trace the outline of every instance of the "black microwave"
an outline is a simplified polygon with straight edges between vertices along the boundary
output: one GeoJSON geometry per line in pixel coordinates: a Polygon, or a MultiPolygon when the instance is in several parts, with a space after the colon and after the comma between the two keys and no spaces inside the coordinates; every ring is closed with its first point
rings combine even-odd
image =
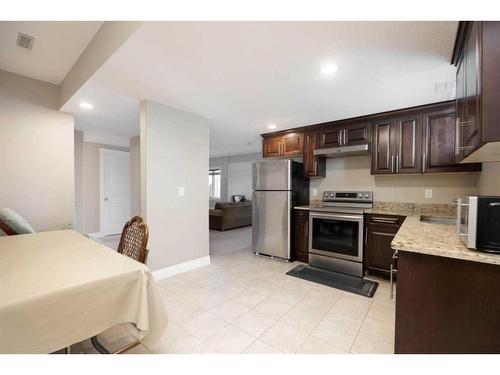
{"type": "Polygon", "coordinates": [[[488,252],[496,253],[500,253],[500,197],[496,196],[471,196],[457,200],[457,234],[467,247],[488,252]]]}

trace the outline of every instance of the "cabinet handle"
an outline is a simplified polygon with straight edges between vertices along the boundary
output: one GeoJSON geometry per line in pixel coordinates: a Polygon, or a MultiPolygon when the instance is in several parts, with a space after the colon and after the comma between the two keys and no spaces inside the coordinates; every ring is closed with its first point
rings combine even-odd
{"type": "Polygon", "coordinates": [[[426,168],[426,153],[424,149],[422,164],[422,172],[424,172],[425,174],[426,168]]]}
{"type": "Polygon", "coordinates": [[[347,135],[346,137],[347,132],[346,134],[347,129],[343,129],[343,144],[344,146],[347,142],[347,135]]]}
{"type": "Polygon", "coordinates": [[[391,173],[394,173],[394,155],[391,155],[391,173]]]}
{"type": "Polygon", "coordinates": [[[318,173],[317,168],[317,160],[315,160],[314,163],[314,175],[316,175],[318,173]]]}
{"type": "Polygon", "coordinates": [[[340,130],[338,134],[338,144],[341,145],[342,145],[342,134],[343,130],[340,130]]]}
{"type": "Polygon", "coordinates": [[[376,222],[384,223],[388,223],[397,224],[399,220],[400,219],[393,218],[375,217],[371,217],[371,221],[376,222]]]}
{"type": "Polygon", "coordinates": [[[396,173],[399,173],[399,154],[396,154],[396,164],[395,162],[396,173]]]}
{"type": "Polygon", "coordinates": [[[309,223],[310,222],[306,221],[305,232],[306,237],[310,236],[309,235],[309,223]]]}

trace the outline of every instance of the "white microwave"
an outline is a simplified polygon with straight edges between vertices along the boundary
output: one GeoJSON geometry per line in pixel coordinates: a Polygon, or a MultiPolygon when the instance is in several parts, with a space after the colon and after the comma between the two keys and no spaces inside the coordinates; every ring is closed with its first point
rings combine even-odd
{"type": "Polygon", "coordinates": [[[494,196],[470,196],[463,198],[457,199],[457,235],[469,249],[470,248],[493,253],[500,253],[500,197],[494,196]]]}

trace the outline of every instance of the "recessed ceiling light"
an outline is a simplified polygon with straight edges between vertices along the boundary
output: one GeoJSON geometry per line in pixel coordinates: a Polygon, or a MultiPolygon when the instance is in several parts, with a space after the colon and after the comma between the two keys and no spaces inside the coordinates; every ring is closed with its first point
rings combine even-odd
{"type": "Polygon", "coordinates": [[[274,124],[270,124],[266,127],[271,130],[272,130],[277,128],[278,127],[274,124]]]}
{"type": "Polygon", "coordinates": [[[81,104],[80,102],[80,107],[86,109],[93,109],[93,105],[87,102],[82,102],[81,104]]]}
{"type": "Polygon", "coordinates": [[[327,76],[334,74],[338,70],[338,66],[332,63],[328,63],[330,64],[325,64],[321,69],[321,71],[322,75],[327,76]]]}

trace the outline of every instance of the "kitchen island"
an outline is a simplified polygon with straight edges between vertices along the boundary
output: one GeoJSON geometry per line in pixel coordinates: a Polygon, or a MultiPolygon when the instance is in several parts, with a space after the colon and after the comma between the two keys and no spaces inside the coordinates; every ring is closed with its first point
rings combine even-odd
{"type": "Polygon", "coordinates": [[[486,253],[466,248],[456,235],[455,225],[440,224],[421,222],[420,215],[412,214],[407,217],[391,244],[392,248],[398,252],[398,271],[396,309],[395,353],[500,353],[500,255],[486,253]]]}

